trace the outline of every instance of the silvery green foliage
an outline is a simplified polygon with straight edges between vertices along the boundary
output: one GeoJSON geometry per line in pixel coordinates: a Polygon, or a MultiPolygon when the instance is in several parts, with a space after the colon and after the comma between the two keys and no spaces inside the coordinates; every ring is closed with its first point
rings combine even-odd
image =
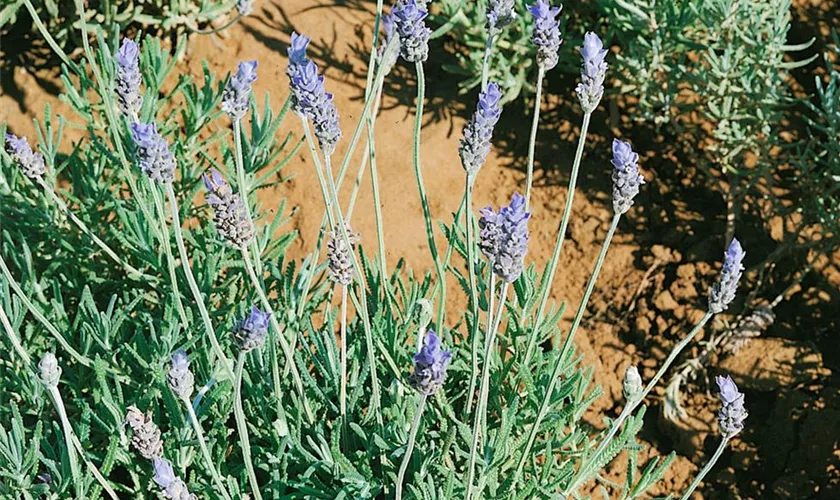
{"type": "Polygon", "coordinates": [[[153,461],[154,474],[153,479],[156,484],[161,488],[164,498],[174,500],[192,500],[196,499],[195,495],[190,494],[186,485],[183,480],[176,475],[170,462],[165,459],[156,457],[153,461]]]}
{"type": "Polygon", "coordinates": [[[427,61],[429,49],[428,43],[432,31],[425,25],[425,20],[428,15],[428,11],[424,2],[416,0],[400,0],[391,12],[394,25],[400,41],[400,54],[405,61],[412,63],[427,61]]]}
{"type": "Polygon", "coordinates": [[[715,379],[719,389],[719,397],[722,405],[718,415],[718,421],[722,434],[726,437],[731,438],[745,428],[743,422],[749,417],[744,405],[744,394],[739,391],[737,386],[730,376],[717,376],[715,379]]]}
{"type": "Polygon", "coordinates": [[[160,428],[154,422],[150,414],[143,414],[136,406],[132,405],[127,408],[124,423],[132,429],[133,433],[131,439],[131,443],[135,450],[144,458],[151,460],[157,457],[163,456],[163,442],[160,428]]]}
{"type": "Polygon", "coordinates": [[[131,123],[131,131],[136,149],[136,160],[138,168],[152,180],[162,184],[170,184],[174,181],[177,164],[174,156],[169,149],[169,145],[164,137],[158,132],[156,123],[139,123],[131,123]]]}
{"type": "Polygon", "coordinates": [[[360,241],[360,234],[353,232],[349,224],[345,222],[343,227],[348,234],[349,246],[342,236],[340,228],[336,225],[328,235],[327,249],[327,253],[329,276],[331,280],[340,285],[347,286],[351,284],[354,276],[353,259],[354,246],[360,241]]]}
{"type": "Polygon", "coordinates": [[[44,158],[42,154],[33,151],[26,137],[18,137],[8,132],[5,136],[5,141],[6,151],[25,176],[32,180],[39,180],[46,172],[44,158]]]}
{"type": "Polygon", "coordinates": [[[613,185],[613,207],[616,214],[625,214],[633,204],[633,200],[640,190],[641,185],[644,184],[644,179],[639,170],[638,161],[639,157],[628,142],[614,139],[612,145],[613,157],[611,161],[613,165],[612,181],[613,185]]]}
{"type": "Polygon", "coordinates": [[[209,174],[204,174],[202,178],[207,192],[207,202],[213,209],[213,223],[220,236],[232,246],[236,248],[244,248],[252,242],[255,236],[255,231],[253,222],[248,216],[242,199],[238,193],[234,193],[231,187],[220,173],[216,169],[211,169],[209,174]]]}
{"type": "Polygon", "coordinates": [[[709,311],[715,314],[722,312],[727,309],[729,305],[734,299],[737,291],[738,285],[744,270],[743,261],[745,253],[740,243],[737,239],[733,238],[729,245],[725,254],[723,265],[718,280],[711,288],[709,294],[709,311]]]}
{"type": "Polygon", "coordinates": [[[186,353],[183,349],[179,349],[171,356],[171,365],[167,375],[167,381],[169,386],[175,395],[182,399],[188,400],[192,395],[194,388],[194,377],[189,367],[190,362],[186,353]]]}
{"type": "Polygon", "coordinates": [[[55,356],[52,352],[46,352],[38,363],[38,367],[40,372],[40,378],[44,385],[52,389],[57,388],[61,375],[62,371],[55,356]]]}
{"type": "Polygon", "coordinates": [[[261,311],[258,307],[252,306],[250,313],[243,319],[234,326],[233,333],[240,347],[241,351],[247,352],[260,347],[264,344],[269,327],[270,313],[261,311]]]}
{"type": "Polygon", "coordinates": [[[132,117],[138,117],[143,100],[140,90],[140,86],[142,78],[139,67],[140,47],[132,40],[124,37],[116,58],[117,65],[116,92],[120,111],[127,116],[132,117]]]}

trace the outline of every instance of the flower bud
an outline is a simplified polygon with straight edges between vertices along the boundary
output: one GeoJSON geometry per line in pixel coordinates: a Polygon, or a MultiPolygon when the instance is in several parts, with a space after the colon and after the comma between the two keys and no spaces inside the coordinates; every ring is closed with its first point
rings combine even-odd
{"type": "Polygon", "coordinates": [[[641,395],[643,391],[643,385],[641,377],[637,368],[635,365],[631,365],[626,370],[623,382],[623,395],[628,402],[637,400],[641,395]]]}
{"type": "Polygon", "coordinates": [[[59,382],[62,371],[58,364],[56,357],[52,352],[46,352],[43,356],[38,365],[40,372],[40,379],[49,389],[56,388],[59,382]]]}

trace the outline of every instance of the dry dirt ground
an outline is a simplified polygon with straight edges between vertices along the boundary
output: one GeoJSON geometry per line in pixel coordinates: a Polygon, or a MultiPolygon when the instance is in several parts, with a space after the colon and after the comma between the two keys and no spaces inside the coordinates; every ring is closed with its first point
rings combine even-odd
{"type": "MultiPolygon", "coordinates": [[[[642,152],[642,170],[648,181],[636,206],[621,222],[577,342],[606,392],[587,418],[600,427],[596,414],[616,415],[621,408],[621,375],[630,363],[639,364],[646,380],[704,307],[707,287],[713,281],[722,251],[723,204],[717,196],[685,179],[693,170],[674,157],[656,155],[666,137],[621,119],[621,102],[607,100],[595,114],[566,243],[553,289],[554,301],[566,300],[574,311],[612,215],[609,200],[609,142],[613,136],[629,137],[642,152]]],[[[709,476],[698,498],[837,498],[840,494],[840,394],[836,374],[836,342],[824,339],[835,330],[840,274],[829,260],[779,305],[775,324],[734,356],[714,360],[709,376],[728,371],[746,392],[751,414],[747,427],[709,476]]],[[[313,38],[311,54],[325,72],[329,90],[334,93],[346,136],[360,113],[372,18],[370,4],[277,0],[259,2],[255,13],[219,36],[194,36],[178,71],[200,75],[203,58],[214,72],[223,76],[241,59],[259,60],[258,101],[267,91],[276,110],[287,94],[286,51],[293,29],[313,38]]],[[[402,258],[414,269],[431,268],[422,216],[412,170],[413,71],[403,66],[388,80],[376,138],[389,268],[402,258]]],[[[550,76],[545,116],[538,141],[537,176],[528,260],[541,267],[550,257],[567,192],[566,185],[579,129],[580,114],[572,92],[572,76],[550,76]]],[[[454,78],[439,69],[446,56],[433,55],[427,66],[427,111],[422,136],[422,158],[433,217],[450,222],[462,194],[463,177],[456,146],[476,95],[458,96],[454,78]]],[[[642,459],[675,449],[679,453],[658,493],[681,492],[717,445],[714,418],[717,403],[707,378],[688,385],[692,392],[684,396],[688,418],[676,426],[660,416],[661,390],[652,398],[643,438],[650,447],[642,459]]],[[[527,147],[529,112],[521,103],[507,108],[497,133],[496,148],[478,177],[476,206],[504,204],[514,191],[525,189],[522,163],[527,147]]],[[[300,233],[292,252],[297,258],[310,250],[322,217],[321,193],[307,152],[300,153],[284,171],[294,177],[261,197],[268,208],[282,196],[297,210],[291,222],[300,233]]],[[[58,83],[54,68],[32,74],[18,66],[3,77],[2,116],[19,133],[33,135],[31,118],[41,115],[47,101],[59,112],[67,110],[57,102],[58,83]]],[[[365,179],[352,222],[370,253],[375,251],[375,230],[369,181],[365,179]]],[[[465,296],[452,286],[450,309],[466,306],[465,296]]],[[[798,15],[806,16],[820,5],[800,1],[798,15]]],[[[618,459],[608,477],[619,480],[624,464],[618,459]]],[[[762,249],[748,247],[748,255],[760,262],[762,249]]],[[[283,126],[300,133],[293,117],[283,126]]],[[[341,157],[349,141],[343,139],[335,157],[341,157]]],[[[721,318],[712,328],[720,328],[728,318],[721,318]]]]}

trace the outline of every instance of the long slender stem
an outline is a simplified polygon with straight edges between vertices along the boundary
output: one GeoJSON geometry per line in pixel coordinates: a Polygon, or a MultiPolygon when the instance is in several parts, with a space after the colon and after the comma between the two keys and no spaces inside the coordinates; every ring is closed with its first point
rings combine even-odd
{"type": "Polygon", "coordinates": [[[186,407],[189,415],[189,418],[199,443],[200,448],[206,465],[220,494],[227,500],[231,499],[225,487],[221,476],[214,463],[211,455],[207,446],[203,431],[194,409],[188,398],[182,400],[186,407]]]}
{"type": "Polygon", "coordinates": [[[43,179],[39,179],[38,183],[43,190],[66,216],[100,248],[109,257],[126,271],[130,279],[138,279],[143,276],[143,273],[132,266],[119,257],[111,248],[91,231],[82,220],[78,218],[75,214],[69,207],[43,179]]]}
{"type": "Polygon", "coordinates": [[[621,427],[623,423],[643,401],[670,367],[673,362],[681,352],[694,338],[714,314],[707,312],[701,320],[672,350],[654,377],[649,382],[640,396],[634,400],[629,402],[619,417],[612,424],[606,435],[594,453],[589,456],[593,457],[588,464],[584,464],[578,472],[575,478],[567,488],[567,493],[571,494],[590,479],[592,473],[590,464],[597,462],[599,457],[609,445],[621,427]]]}
{"type": "MultiPolygon", "coordinates": [[[[238,185],[238,189],[244,205],[246,214],[249,220],[253,220],[250,207],[250,190],[247,183],[244,162],[241,133],[241,120],[234,120],[232,125],[234,138],[235,154],[235,160],[237,172],[238,185]]],[[[262,264],[258,241],[259,238],[253,238],[251,245],[251,250],[258,275],[262,276],[262,264]]]]}
{"type": "Polygon", "coordinates": [[[170,183],[166,188],[172,219],[172,224],[174,231],[181,261],[181,265],[186,277],[203,322],[214,353],[218,358],[222,364],[225,371],[230,379],[234,378],[230,363],[219,343],[203,297],[193,274],[183,237],[181,226],[177,199],[173,188],[170,183]]]}
{"type": "Polygon", "coordinates": [[[67,416],[63,401],[57,387],[48,387],[48,391],[53,398],[55,406],[60,418],[62,425],[66,449],[68,454],[73,481],[76,490],[77,498],[83,498],[82,489],[81,474],[75,448],[72,442],[72,427],[67,416]]]}
{"type": "Polygon", "coordinates": [[[176,308],[179,314],[184,329],[188,326],[188,321],[184,307],[182,303],[180,289],[179,291],[176,263],[171,248],[169,238],[169,232],[166,221],[166,213],[164,204],[162,198],[150,179],[149,183],[155,204],[162,235],[166,238],[161,238],[161,245],[164,249],[168,268],[169,276],[176,308]]]}
{"type": "Polygon", "coordinates": [[[341,304],[340,351],[340,369],[341,373],[340,386],[340,411],[342,418],[346,418],[347,375],[347,287],[342,285],[341,288],[341,304]]]}
{"type": "Polygon", "coordinates": [[[251,456],[249,437],[242,401],[241,387],[246,353],[242,351],[237,358],[235,375],[234,390],[234,412],[237,430],[238,435],[243,456],[243,461],[248,477],[253,495],[256,500],[262,500],[259,484],[257,480],[251,456]]]}
{"type": "Polygon", "coordinates": [[[34,23],[47,43],[65,64],[71,69],[76,70],[76,65],[68,58],[66,54],[59,46],[54,39],[45,25],[44,25],[32,3],[31,0],[23,0],[26,6],[34,23]]]}
{"type": "MultiPolygon", "coordinates": [[[[531,128],[528,153],[526,192],[525,196],[526,204],[526,211],[530,210],[530,201],[533,178],[535,147],[541,108],[541,101],[543,81],[545,73],[544,67],[540,66],[538,71],[536,93],[534,107],[533,118],[531,128]]],[[[582,136],[586,133],[582,131],[582,136]]]]}
{"type": "Polygon", "coordinates": [[[466,229],[466,248],[470,293],[470,308],[473,322],[470,331],[471,352],[472,368],[470,372],[470,379],[465,412],[465,418],[470,415],[472,407],[472,396],[475,389],[478,369],[479,338],[479,311],[477,287],[476,265],[472,218],[472,198],[473,180],[468,172],[465,179],[466,229]]]}
{"type": "Polygon", "coordinates": [[[692,482],[688,489],[684,493],[681,498],[681,500],[688,500],[693,492],[694,492],[700,483],[710,471],[718,460],[727,446],[731,438],[727,436],[724,436],[714,454],[708,462],[692,482]]]}
{"type": "Polygon", "coordinates": [[[1,303],[0,306],[0,320],[14,349],[23,362],[27,366],[31,366],[32,362],[30,356],[23,347],[20,340],[15,332],[9,319],[1,303]]]}
{"type": "Polygon", "coordinates": [[[530,457],[530,451],[533,445],[541,423],[548,411],[551,401],[552,394],[564,365],[564,360],[573,343],[574,336],[582,320],[589,299],[593,290],[611,242],[622,214],[615,214],[596,261],[594,270],[588,281],[582,298],[561,350],[555,361],[553,370],[549,380],[549,383],[536,419],[532,424],[526,446],[520,458],[513,480],[513,487],[515,487],[522,473],[525,463],[530,457]]]}
{"type": "MultiPolygon", "coordinates": [[[[286,358],[286,365],[288,370],[290,370],[296,390],[301,398],[306,416],[309,423],[314,423],[314,416],[308,402],[300,374],[294,359],[294,353],[283,332],[277,320],[273,309],[259,279],[255,273],[254,267],[249,255],[247,249],[242,249],[242,255],[245,262],[245,266],[255,289],[256,289],[263,307],[266,312],[270,313],[269,320],[276,339],[280,344],[286,358]]],[[[279,371],[275,376],[275,389],[278,398],[280,398],[279,375],[279,371]]],[[[273,345],[275,340],[271,339],[273,345]]]]}
{"type": "Polygon", "coordinates": [[[417,77],[417,104],[414,129],[414,171],[424,217],[429,248],[436,271],[439,291],[438,314],[437,328],[442,329],[445,311],[446,293],[446,287],[445,274],[438,253],[434,236],[434,228],[427,195],[423,179],[420,153],[422,118],[424,105],[425,81],[422,62],[418,61],[415,65],[417,77]]]}
{"type": "Polygon", "coordinates": [[[548,300],[551,293],[552,285],[558,262],[571,214],[577,179],[591,116],[591,112],[584,115],[577,149],[571,172],[566,203],[562,220],[559,229],[555,248],[548,266],[548,274],[544,276],[541,284],[542,296],[522,366],[527,366],[543,321],[548,300]]]}
{"type": "Polygon", "coordinates": [[[492,322],[488,322],[489,329],[485,346],[485,356],[482,371],[478,406],[474,417],[473,438],[469,459],[466,500],[473,498],[473,486],[476,460],[479,452],[479,446],[486,434],[486,415],[489,391],[489,376],[495,344],[495,339],[503,312],[509,283],[505,281],[501,288],[498,309],[492,322]],[[485,423],[482,430],[482,421],[485,423]]]}
{"type": "Polygon", "coordinates": [[[421,418],[425,407],[428,396],[424,393],[420,398],[416,412],[410,429],[409,438],[406,451],[403,457],[399,471],[396,486],[396,500],[401,500],[402,496],[403,484],[406,472],[411,459],[421,418]]]}
{"type": "Polygon", "coordinates": [[[490,62],[492,51],[493,46],[494,36],[490,35],[487,40],[483,59],[481,77],[481,88],[482,92],[486,90],[488,82],[489,76],[489,70],[490,62]]]}

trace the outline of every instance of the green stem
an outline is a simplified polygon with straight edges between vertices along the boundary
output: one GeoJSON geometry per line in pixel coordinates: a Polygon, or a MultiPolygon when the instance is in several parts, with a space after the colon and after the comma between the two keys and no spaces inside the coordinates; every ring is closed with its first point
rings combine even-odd
{"type": "Polygon", "coordinates": [[[172,184],[167,184],[166,190],[170,207],[172,222],[181,261],[182,268],[186,276],[188,283],[201,316],[207,334],[214,352],[222,364],[225,371],[229,378],[233,379],[233,374],[231,370],[230,363],[220,345],[202,295],[194,276],[191,268],[189,258],[184,241],[180,221],[177,199],[172,184]]]}
{"type": "Polygon", "coordinates": [[[582,320],[589,299],[593,290],[611,242],[622,214],[615,214],[596,261],[595,268],[587,283],[585,291],[561,350],[555,361],[553,370],[549,380],[549,383],[536,419],[530,429],[526,446],[520,458],[512,483],[514,489],[523,471],[525,463],[530,457],[530,451],[533,445],[541,423],[548,411],[551,401],[552,394],[564,365],[564,360],[573,343],[574,336],[582,320]]]}
{"type": "Polygon", "coordinates": [[[415,65],[417,77],[417,105],[415,117],[414,136],[414,171],[424,217],[429,248],[436,269],[439,293],[437,329],[443,330],[446,296],[446,287],[445,274],[438,254],[434,236],[434,227],[422,174],[420,151],[422,120],[424,104],[425,81],[422,62],[418,61],[415,65]]]}
{"type": "Polygon", "coordinates": [[[536,137],[537,136],[541,105],[542,88],[545,70],[541,65],[538,71],[536,93],[534,107],[533,118],[530,135],[528,154],[526,192],[525,196],[526,202],[526,211],[529,211],[530,207],[531,192],[533,180],[534,161],[536,137]]]}
{"type": "MultiPolygon", "coordinates": [[[[246,215],[248,219],[253,221],[250,205],[250,190],[248,187],[245,170],[241,134],[241,120],[234,120],[232,125],[234,137],[236,170],[237,168],[238,189],[245,208],[246,215]]],[[[255,237],[251,243],[251,250],[258,275],[262,276],[263,272],[261,258],[258,242],[259,237],[255,237]]]]}
{"type": "Polygon", "coordinates": [[[586,139],[587,132],[590,121],[591,112],[584,115],[577,149],[570,177],[567,197],[562,220],[559,228],[557,240],[548,268],[548,274],[544,276],[540,286],[542,290],[542,295],[534,326],[531,333],[522,366],[527,366],[543,321],[548,300],[551,293],[552,285],[559,257],[561,253],[572,209],[577,179],[586,139]]]}
{"type": "Polygon", "coordinates": [[[65,52],[61,49],[39,17],[37,12],[32,3],[31,0],[23,0],[30,14],[33,21],[41,34],[47,43],[60,59],[71,69],[78,71],[77,67],[67,56],[65,52]]]}
{"type": "Polygon", "coordinates": [[[0,320],[14,349],[27,367],[31,367],[32,363],[31,358],[23,347],[8,318],[1,303],[0,305],[0,320]]]}
{"type": "Polygon", "coordinates": [[[346,418],[347,376],[347,286],[341,286],[341,307],[340,346],[340,369],[341,373],[340,386],[340,411],[342,418],[346,418]]]}
{"type": "Polygon", "coordinates": [[[100,248],[103,252],[128,273],[128,277],[133,280],[137,280],[144,276],[142,272],[133,267],[122,259],[104,242],[98,237],[85,225],[56,193],[41,177],[37,182],[44,191],[65,215],[100,248]]]}
{"type": "Polygon", "coordinates": [[[48,386],[47,388],[54,401],[55,406],[60,418],[62,425],[65,443],[69,459],[74,484],[76,491],[77,498],[83,498],[82,491],[81,473],[75,448],[72,442],[72,438],[73,430],[66,413],[65,407],[59,391],[56,387],[48,386]]]}
{"type": "Polygon", "coordinates": [[[494,36],[490,35],[487,40],[483,59],[481,77],[481,92],[485,91],[487,87],[489,75],[490,58],[491,58],[494,36]]]}
{"type": "Polygon", "coordinates": [[[401,500],[402,496],[403,484],[406,472],[411,459],[421,418],[424,411],[428,396],[425,394],[421,394],[410,430],[407,448],[402,460],[398,475],[396,486],[396,500],[401,500]]]}
{"type": "MultiPolygon", "coordinates": [[[[294,352],[284,335],[283,331],[278,322],[274,311],[269,302],[265,291],[259,279],[256,274],[247,249],[241,249],[242,256],[253,286],[257,291],[264,310],[270,314],[269,318],[272,330],[284,353],[286,360],[287,369],[291,372],[295,387],[303,403],[304,411],[309,424],[314,423],[315,419],[311,409],[305,392],[300,374],[294,358],[294,352]]],[[[274,387],[278,400],[281,396],[280,388],[279,371],[274,365],[273,369],[274,387]]],[[[270,339],[273,346],[275,339],[270,339]]]]}
{"type": "Polygon", "coordinates": [[[609,445],[625,421],[642,402],[652,390],[684,348],[688,345],[711,318],[713,314],[707,311],[699,323],[695,325],[685,338],[674,347],[654,377],[646,386],[644,390],[638,398],[628,402],[626,407],[621,414],[612,424],[607,434],[591,457],[589,463],[582,466],[575,478],[566,489],[569,495],[589,480],[593,472],[590,464],[597,462],[599,457],[609,445]]]}
{"type": "Polygon", "coordinates": [[[727,446],[731,438],[728,436],[724,436],[714,454],[709,461],[695,478],[689,487],[684,493],[681,498],[681,500],[688,500],[700,483],[710,471],[718,460],[727,446]]]}
{"type": "Polygon", "coordinates": [[[205,464],[209,471],[218,490],[226,500],[232,500],[226,489],[222,478],[215,466],[211,455],[207,446],[203,431],[194,409],[189,399],[187,398],[182,400],[187,409],[191,423],[198,440],[205,464]]]}
{"type": "Polygon", "coordinates": [[[243,456],[243,461],[250,484],[253,495],[256,500],[262,500],[260,488],[252,462],[248,431],[242,401],[241,387],[246,353],[242,351],[237,357],[234,387],[234,412],[237,430],[238,435],[243,456]]]}
{"type": "Polygon", "coordinates": [[[465,418],[470,415],[472,407],[472,398],[475,388],[478,371],[479,335],[479,311],[476,270],[476,265],[472,217],[472,198],[473,180],[468,172],[465,176],[465,204],[467,208],[466,225],[466,244],[467,262],[470,290],[470,309],[473,320],[470,332],[472,367],[470,374],[470,379],[465,412],[465,418]]]}
{"type": "Polygon", "coordinates": [[[166,239],[161,238],[161,246],[164,248],[172,290],[175,301],[176,307],[182,322],[183,328],[187,328],[189,323],[182,303],[180,290],[179,290],[175,259],[172,253],[169,238],[169,232],[166,223],[166,216],[164,203],[158,191],[150,179],[149,184],[153,197],[158,216],[162,234],[166,239]]]}
{"type": "MultiPolygon", "coordinates": [[[[498,309],[491,325],[487,324],[489,328],[487,339],[485,343],[485,354],[482,372],[478,406],[474,417],[473,436],[468,469],[467,489],[466,500],[472,500],[474,491],[473,486],[476,460],[479,453],[479,445],[486,433],[486,415],[489,392],[489,376],[495,344],[495,339],[504,309],[504,305],[509,284],[506,280],[501,288],[498,309]],[[484,422],[484,426],[482,430],[482,422],[484,422]]],[[[480,496],[480,490],[476,494],[480,496]]]]}

